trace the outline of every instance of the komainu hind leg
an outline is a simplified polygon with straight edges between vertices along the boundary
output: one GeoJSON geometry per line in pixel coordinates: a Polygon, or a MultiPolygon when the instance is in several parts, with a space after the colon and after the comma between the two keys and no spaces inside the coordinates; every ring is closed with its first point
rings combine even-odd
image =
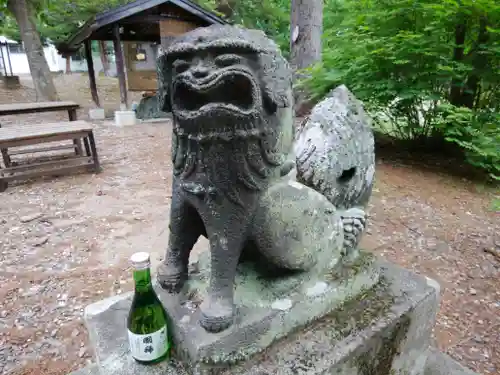
{"type": "Polygon", "coordinates": [[[319,270],[333,268],[338,262],[341,256],[343,237],[341,218],[336,209],[325,197],[312,189],[295,181],[283,181],[274,185],[261,197],[252,228],[252,239],[255,243],[259,252],[266,261],[279,268],[295,271],[308,271],[314,268],[319,270]]]}

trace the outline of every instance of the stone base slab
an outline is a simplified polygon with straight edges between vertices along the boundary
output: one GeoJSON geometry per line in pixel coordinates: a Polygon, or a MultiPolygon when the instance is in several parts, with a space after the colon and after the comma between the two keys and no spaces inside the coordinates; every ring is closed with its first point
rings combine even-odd
{"type": "Polygon", "coordinates": [[[130,357],[126,335],[126,322],[131,294],[111,298],[89,306],[86,311],[86,321],[96,353],[97,367],[102,375],[129,375],[133,374],[150,375],[206,375],[263,375],[267,374],[290,375],[294,374],[311,375],[318,374],[369,375],[415,375],[448,374],[433,362],[428,360],[430,339],[438,305],[439,287],[434,281],[419,276],[393,265],[380,262],[379,267],[381,276],[380,281],[376,286],[339,306],[333,312],[274,343],[264,351],[250,356],[244,361],[209,363],[198,363],[187,366],[176,358],[153,366],[144,366],[137,363],[130,357]],[[434,364],[431,369],[426,363],[434,364]]]}
{"type": "Polygon", "coordinates": [[[180,294],[174,295],[159,289],[158,294],[172,320],[171,330],[173,334],[177,357],[189,365],[193,371],[209,370],[213,367],[219,368],[244,360],[266,349],[274,342],[318,319],[341,306],[346,300],[354,298],[378,283],[380,274],[372,254],[364,253],[352,264],[339,269],[342,275],[333,272],[325,275],[310,273],[303,273],[285,276],[279,278],[266,276],[255,271],[255,267],[250,263],[240,264],[235,283],[235,303],[238,308],[235,322],[230,328],[217,334],[206,332],[199,324],[199,307],[205,295],[210,275],[210,253],[205,251],[191,269],[189,282],[180,294]]]}

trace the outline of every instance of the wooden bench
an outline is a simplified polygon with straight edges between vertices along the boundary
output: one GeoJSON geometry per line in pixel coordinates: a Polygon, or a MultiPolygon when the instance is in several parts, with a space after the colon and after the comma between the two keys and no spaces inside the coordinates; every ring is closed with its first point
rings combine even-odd
{"type": "MultiPolygon", "coordinates": [[[[46,112],[63,111],[68,111],[69,121],[77,121],[77,114],[76,110],[81,107],[77,103],[70,101],[56,101],[54,102],[43,102],[21,103],[0,104],[0,116],[46,112]]],[[[81,143],[76,139],[72,143],[76,146],[81,143]]],[[[5,151],[2,150],[2,154],[5,158],[5,151]]]]}
{"type": "Polygon", "coordinates": [[[41,176],[67,173],[82,169],[89,169],[97,173],[101,171],[92,127],[87,121],[71,121],[58,123],[25,125],[21,127],[0,128],[0,146],[4,167],[0,167],[0,192],[6,191],[9,181],[24,180],[41,176]],[[71,149],[75,152],[64,158],[58,157],[53,160],[28,162],[20,165],[13,165],[9,155],[54,151],[71,149]],[[64,145],[48,145],[42,148],[16,150],[17,147],[28,146],[65,140],[74,140],[78,144],[64,145]],[[83,142],[84,148],[79,146],[83,142]]]}
{"type": "Polygon", "coordinates": [[[77,117],[76,110],[81,107],[77,103],[69,101],[61,101],[59,102],[45,102],[23,103],[0,104],[0,116],[8,115],[12,115],[34,113],[46,112],[61,111],[68,111],[69,121],[76,121],[77,117]]]}

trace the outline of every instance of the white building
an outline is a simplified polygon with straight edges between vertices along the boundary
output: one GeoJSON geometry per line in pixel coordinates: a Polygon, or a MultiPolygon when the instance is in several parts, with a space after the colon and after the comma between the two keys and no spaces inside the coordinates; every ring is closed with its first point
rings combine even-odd
{"type": "MultiPolygon", "coordinates": [[[[0,59],[0,71],[3,75],[6,71],[10,75],[12,68],[12,74],[15,75],[30,74],[30,70],[26,53],[23,45],[7,38],[3,36],[0,36],[0,55],[3,54],[3,60],[5,61],[6,67],[1,66],[2,64],[2,59],[0,59]],[[10,56],[10,66],[8,60],[8,56],[10,56]]],[[[51,72],[64,72],[66,69],[66,59],[59,55],[54,45],[50,44],[44,47],[44,53],[51,72]]],[[[83,55],[71,57],[71,72],[87,72],[87,65],[83,55]]],[[[93,56],[95,70],[98,72],[102,71],[102,64],[99,55],[93,56]]],[[[112,72],[116,70],[114,63],[114,56],[108,56],[110,63],[110,69],[112,72]]]]}

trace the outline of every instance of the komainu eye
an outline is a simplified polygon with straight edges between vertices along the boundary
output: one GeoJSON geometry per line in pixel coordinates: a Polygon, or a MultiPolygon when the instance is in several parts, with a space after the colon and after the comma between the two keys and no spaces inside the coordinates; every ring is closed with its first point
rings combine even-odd
{"type": "Polygon", "coordinates": [[[189,64],[187,61],[178,59],[180,60],[174,60],[173,66],[174,70],[178,73],[181,73],[185,71],[189,68],[189,64]]]}
{"type": "Polygon", "coordinates": [[[215,60],[216,65],[221,66],[229,66],[237,64],[241,62],[241,57],[235,54],[224,54],[216,57],[215,60]]]}

